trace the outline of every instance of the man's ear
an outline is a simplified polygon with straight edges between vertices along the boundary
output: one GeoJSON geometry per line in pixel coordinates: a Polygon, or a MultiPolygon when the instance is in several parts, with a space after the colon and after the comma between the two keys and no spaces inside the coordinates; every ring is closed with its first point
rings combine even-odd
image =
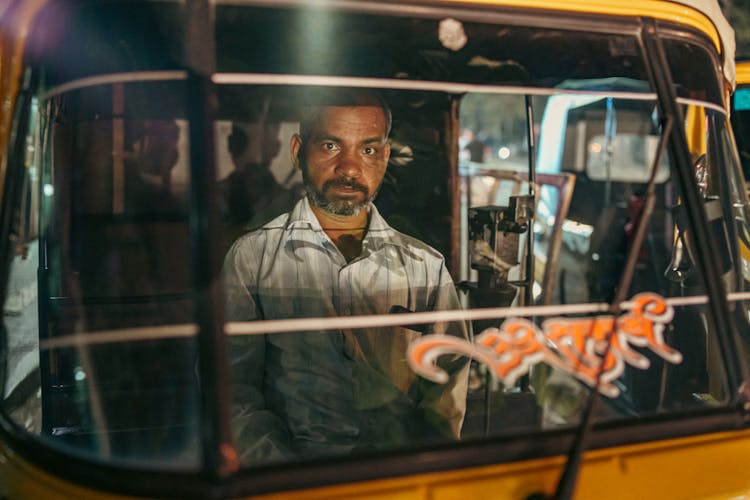
{"type": "Polygon", "coordinates": [[[302,139],[299,133],[295,133],[291,138],[290,142],[291,158],[292,164],[295,169],[299,169],[300,167],[299,155],[302,149],[302,139]]]}
{"type": "Polygon", "coordinates": [[[387,166],[390,157],[391,151],[390,143],[388,142],[387,141],[383,149],[383,150],[384,161],[387,166]]]}

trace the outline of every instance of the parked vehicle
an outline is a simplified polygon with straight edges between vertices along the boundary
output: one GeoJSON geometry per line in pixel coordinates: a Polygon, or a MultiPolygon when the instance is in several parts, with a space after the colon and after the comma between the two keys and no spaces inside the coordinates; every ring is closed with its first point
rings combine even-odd
{"type": "MultiPolygon", "coordinates": [[[[739,498],[750,493],[750,390],[748,375],[750,248],[748,200],[729,117],[735,80],[733,36],[715,1],[407,0],[400,2],[221,0],[205,1],[17,0],[0,9],[0,155],[3,328],[0,415],[0,496],[7,498],[119,498],[135,496],[193,498],[739,498]],[[222,260],[235,239],[290,210],[305,191],[305,181],[290,160],[290,141],[312,96],[346,89],[375,90],[391,110],[390,161],[374,205],[390,226],[442,253],[463,307],[417,311],[386,303],[388,314],[355,314],[342,305],[326,317],[312,319],[291,306],[281,319],[226,322],[222,260]],[[227,354],[236,339],[296,337],[313,330],[335,342],[362,328],[383,328],[383,338],[410,339],[399,362],[421,384],[437,387],[447,379],[443,362],[449,355],[470,365],[461,434],[437,437],[420,432],[359,446],[257,460],[240,439],[232,403],[242,398],[227,354]],[[450,322],[467,326],[466,339],[431,332],[450,322]]],[[[740,79],[732,114],[741,117],[744,88],[740,79]]],[[[289,293],[302,293],[302,283],[288,283],[289,293]]],[[[311,285],[307,297],[325,292],[311,285]]]]}
{"type": "Polygon", "coordinates": [[[740,61],[736,63],[737,85],[732,97],[731,121],[736,141],[744,175],[746,179],[750,173],[750,124],[748,120],[750,120],[750,62],[744,61],[740,61]]]}

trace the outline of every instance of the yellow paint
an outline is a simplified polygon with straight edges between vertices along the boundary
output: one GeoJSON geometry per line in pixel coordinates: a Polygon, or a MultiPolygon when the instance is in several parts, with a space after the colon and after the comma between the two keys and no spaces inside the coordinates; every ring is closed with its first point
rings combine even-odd
{"type": "MultiPolygon", "coordinates": [[[[108,494],[65,481],[37,467],[30,464],[9,449],[4,443],[0,443],[0,498],[20,499],[68,500],[72,499],[81,500],[97,499],[104,500],[124,500],[132,497],[108,494]]],[[[66,466],[62,462],[61,467],[66,466]]]]}
{"type": "MultiPolygon", "coordinates": [[[[672,498],[708,499],[737,498],[750,494],[750,429],[701,435],[691,437],[610,448],[587,452],[577,485],[575,499],[637,499],[642,500],[672,498]]],[[[264,500],[463,500],[471,498],[492,499],[522,499],[533,493],[553,494],[566,457],[558,456],[548,458],[423,474],[249,497],[264,500]]],[[[62,480],[28,463],[0,443],[0,497],[14,498],[75,499],[99,499],[110,500],[133,498],[89,489],[62,480]]]]}
{"type": "Polygon", "coordinates": [[[736,65],[736,69],[737,85],[750,84],[750,61],[745,61],[743,62],[738,62],[736,65]]]}
{"type": "Polygon", "coordinates": [[[742,239],[738,239],[741,258],[745,261],[750,263],[750,248],[746,245],[742,239]]]}
{"type": "MultiPolygon", "coordinates": [[[[642,500],[672,498],[736,498],[750,494],[750,430],[702,435],[685,438],[598,450],[586,453],[584,465],[578,480],[575,499],[637,499],[642,500]]],[[[257,497],[266,500],[287,500],[298,499],[321,500],[336,499],[359,500],[413,499],[426,500],[505,499],[522,499],[533,493],[553,494],[564,463],[565,457],[549,458],[457,470],[299,491],[287,492],[257,497]]]]}
{"type": "Polygon", "coordinates": [[[704,106],[691,105],[687,105],[687,110],[685,114],[685,127],[686,137],[688,144],[688,148],[691,154],[696,158],[703,154],[707,153],[706,115],[704,106]]]}
{"type": "MultiPolygon", "coordinates": [[[[722,53],[721,40],[717,29],[707,16],[683,4],[678,4],[663,0],[579,0],[573,1],[547,0],[456,0],[462,3],[481,5],[514,7],[524,9],[539,9],[580,13],[633,17],[650,17],[661,20],[673,22],[694,28],[704,33],[712,40],[720,54],[722,53]]],[[[442,0],[453,2],[455,0],[442,0]]]]}
{"type": "Polygon", "coordinates": [[[23,57],[26,40],[31,23],[41,8],[47,0],[27,0],[22,2],[14,2],[12,6],[0,10],[0,192],[3,191],[7,161],[8,142],[10,137],[13,116],[23,70],[23,57]]]}

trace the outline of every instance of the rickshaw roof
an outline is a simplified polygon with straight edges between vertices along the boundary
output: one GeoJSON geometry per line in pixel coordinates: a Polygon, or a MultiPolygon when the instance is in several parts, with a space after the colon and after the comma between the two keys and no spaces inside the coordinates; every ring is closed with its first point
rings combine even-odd
{"type": "Polygon", "coordinates": [[[717,0],[668,0],[674,3],[684,4],[693,8],[701,12],[709,18],[716,28],[719,34],[721,40],[723,55],[723,68],[724,76],[734,89],[736,83],[736,74],[735,61],[736,45],[735,34],[733,29],[723,14],[717,0]]]}
{"type": "MultiPolygon", "coordinates": [[[[578,12],[592,11],[606,13],[620,13],[623,6],[628,10],[638,10],[642,8],[641,12],[653,11],[654,15],[658,15],[658,4],[679,4],[702,14],[713,24],[716,33],[706,33],[717,43],[721,45],[717,48],[721,51],[724,77],[733,89],[736,84],[736,73],[735,62],[736,44],[734,31],[725,17],[717,0],[664,0],[635,2],[639,6],[634,6],[632,1],[618,0],[604,3],[597,0],[578,0],[573,2],[554,0],[515,1],[511,0],[461,0],[467,3],[485,4],[516,4],[520,7],[535,8],[550,8],[562,10],[570,10],[578,12]]],[[[687,12],[677,17],[686,20],[695,16],[687,12]]],[[[35,0],[36,8],[47,3],[47,0],[35,0]]],[[[6,5],[0,8],[0,17],[4,14],[6,5]]],[[[242,1],[238,2],[252,4],[252,0],[242,1]]],[[[224,3],[220,0],[215,0],[215,3],[224,3]]],[[[230,4],[238,0],[229,0],[230,4]]]]}
{"type": "Polygon", "coordinates": [[[523,8],[530,8],[549,9],[582,13],[586,12],[617,15],[639,15],[665,18],[701,29],[717,44],[717,48],[721,53],[723,69],[723,76],[733,90],[736,84],[736,72],[735,63],[736,43],[734,30],[724,15],[717,0],[611,0],[605,3],[598,0],[460,0],[467,3],[506,5],[511,5],[523,8]],[[695,12],[702,14],[715,28],[715,33],[707,32],[705,23],[695,22],[695,12]],[[660,6],[669,3],[673,7],[679,5],[693,11],[676,12],[672,9],[665,9],[660,6]]]}

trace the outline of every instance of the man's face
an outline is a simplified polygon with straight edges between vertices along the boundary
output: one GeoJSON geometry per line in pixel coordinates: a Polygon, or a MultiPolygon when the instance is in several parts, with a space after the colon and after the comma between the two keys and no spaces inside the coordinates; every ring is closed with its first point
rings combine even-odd
{"type": "Polygon", "coordinates": [[[385,173],[390,153],[386,135],[386,118],[382,108],[376,106],[326,107],[321,111],[317,124],[306,143],[302,144],[302,139],[297,133],[292,137],[291,146],[293,160],[302,170],[304,182],[312,203],[333,216],[355,216],[375,196],[385,173]]]}

